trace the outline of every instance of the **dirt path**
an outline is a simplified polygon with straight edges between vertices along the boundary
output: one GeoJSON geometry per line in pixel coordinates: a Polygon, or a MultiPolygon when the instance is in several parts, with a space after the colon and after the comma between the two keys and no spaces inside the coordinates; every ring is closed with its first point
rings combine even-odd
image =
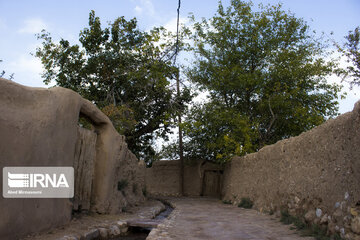
{"type": "Polygon", "coordinates": [[[179,199],[167,199],[171,204],[175,206],[175,210],[171,214],[168,219],[158,226],[158,228],[152,230],[147,240],[170,239],[177,239],[181,240],[194,239],[215,239],[230,240],[234,239],[255,240],[265,239],[272,240],[309,240],[314,238],[301,237],[294,231],[290,230],[288,225],[283,225],[279,220],[271,216],[262,214],[254,210],[243,209],[232,205],[228,205],[224,204],[219,200],[204,198],[183,198],[179,199]]]}
{"type": "Polygon", "coordinates": [[[149,200],[138,206],[134,206],[130,208],[125,212],[117,215],[93,214],[88,214],[80,215],[75,217],[67,224],[63,226],[50,230],[31,235],[23,240],[54,240],[67,239],[71,240],[80,239],[99,239],[97,238],[85,238],[83,235],[92,230],[100,227],[109,229],[112,225],[116,225],[118,221],[122,221],[126,222],[132,219],[149,219],[153,218],[158,214],[166,208],[161,202],[154,200],[149,200]]]}

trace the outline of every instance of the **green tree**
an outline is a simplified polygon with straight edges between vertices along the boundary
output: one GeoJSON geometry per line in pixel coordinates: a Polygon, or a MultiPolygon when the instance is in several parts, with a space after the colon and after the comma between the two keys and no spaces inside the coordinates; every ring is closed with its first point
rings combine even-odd
{"type": "Polygon", "coordinates": [[[256,151],[265,145],[274,143],[279,140],[297,135],[322,123],[329,117],[337,116],[338,106],[337,98],[340,90],[340,85],[326,83],[326,78],[332,74],[337,64],[333,61],[326,61],[327,54],[325,44],[315,36],[303,20],[295,17],[292,13],[283,11],[281,5],[273,6],[265,6],[259,5],[259,11],[254,11],[251,3],[238,0],[232,0],[230,6],[225,9],[220,1],[215,17],[197,23],[193,17],[195,30],[193,35],[195,59],[192,67],[188,69],[187,74],[189,80],[198,85],[200,89],[208,91],[210,99],[207,103],[194,107],[187,116],[184,126],[186,140],[185,148],[189,157],[201,157],[211,161],[224,162],[230,159],[234,155],[241,155],[256,151]]]}
{"type": "Polygon", "coordinates": [[[80,45],[72,45],[66,40],[62,39],[57,43],[53,41],[49,33],[43,32],[37,36],[42,42],[42,47],[37,49],[35,56],[40,58],[45,70],[42,75],[46,84],[55,81],[56,85],[72,89],[93,102],[108,115],[117,130],[126,136],[126,140],[130,149],[139,157],[148,161],[154,160],[155,152],[152,147],[152,143],[156,137],[165,137],[170,130],[177,111],[181,111],[184,107],[184,103],[190,100],[189,90],[185,89],[179,97],[170,86],[179,69],[172,64],[172,58],[174,54],[174,43],[165,40],[172,39],[172,35],[162,28],[155,28],[148,32],[140,31],[137,27],[137,22],[135,18],[128,21],[123,17],[117,18],[113,23],[109,23],[109,27],[102,28],[99,17],[95,17],[95,12],[91,11],[89,15],[89,27],[82,30],[79,35],[80,45]]]}
{"type": "Polygon", "coordinates": [[[351,65],[347,67],[346,71],[344,73],[344,78],[351,77],[350,84],[352,88],[352,85],[360,85],[360,51],[359,47],[360,47],[359,43],[360,39],[359,27],[356,27],[354,31],[350,31],[348,35],[346,36],[345,37],[346,41],[342,48],[338,45],[338,47],[339,51],[343,53],[347,58],[347,62],[352,64],[351,65]]]}

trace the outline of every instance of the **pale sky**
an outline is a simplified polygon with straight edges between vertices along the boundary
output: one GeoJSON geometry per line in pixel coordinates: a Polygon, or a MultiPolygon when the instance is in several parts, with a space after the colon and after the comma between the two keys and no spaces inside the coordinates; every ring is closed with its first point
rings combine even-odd
{"type": "MultiPolygon", "coordinates": [[[[120,16],[124,16],[128,19],[136,17],[141,30],[147,30],[155,26],[164,26],[171,29],[175,29],[177,0],[118,0],[110,1],[106,0],[98,1],[89,0],[85,1],[63,0],[59,1],[51,0],[0,0],[0,34],[0,57],[3,61],[0,65],[0,71],[5,70],[7,78],[10,73],[14,73],[14,81],[27,86],[46,87],[43,83],[40,75],[42,68],[40,61],[34,57],[30,55],[40,43],[34,35],[45,28],[56,39],[64,38],[73,43],[77,42],[79,31],[87,27],[89,12],[93,9],[101,19],[103,26],[107,26],[107,22],[111,21],[120,16]]],[[[318,32],[324,32],[328,35],[334,31],[332,38],[340,43],[344,41],[344,36],[351,30],[360,25],[360,0],[283,0],[283,9],[292,11],[298,17],[304,18],[312,28],[318,32]]],[[[197,19],[204,17],[208,18],[214,15],[218,4],[218,0],[182,0],[180,12],[182,22],[187,22],[188,12],[193,12],[197,19]]],[[[355,88],[350,92],[347,85],[344,89],[348,94],[347,100],[340,100],[340,112],[343,113],[352,110],[354,104],[360,97],[360,88],[355,88]]],[[[264,1],[256,0],[255,5],[261,2],[265,4],[275,4],[280,1],[268,0],[264,1]]],[[[229,0],[223,2],[225,6],[229,5],[229,0]]],[[[334,78],[329,81],[340,81],[334,78]]]]}

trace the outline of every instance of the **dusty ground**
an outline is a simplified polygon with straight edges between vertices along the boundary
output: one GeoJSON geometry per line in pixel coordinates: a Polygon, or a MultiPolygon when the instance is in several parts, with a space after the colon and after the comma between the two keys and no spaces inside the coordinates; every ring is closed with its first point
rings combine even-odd
{"type": "Polygon", "coordinates": [[[166,200],[176,207],[167,220],[166,220],[150,233],[147,240],[172,239],[177,239],[181,240],[188,239],[195,239],[199,240],[204,239],[208,240],[213,239],[222,239],[231,240],[235,239],[252,240],[268,239],[269,240],[297,240],[314,239],[301,237],[294,231],[290,230],[289,226],[281,223],[274,217],[262,214],[254,210],[244,209],[231,205],[224,204],[219,200],[207,198],[174,198],[166,200]]]}
{"type": "Polygon", "coordinates": [[[133,219],[150,219],[156,216],[160,212],[165,209],[165,206],[160,202],[156,200],[149,200],[144,203],[138,206],[131,207],[124,212],[118,215],[106,215],[98,214],[84,215],[86,214],[74,216],[71,222],[67,224],[62,227],[38,234],[30,236],[23,240],[47,240],[58,239],[64,236],[76,236],[80,239],[81,234],[83,234],[88,231],[95,228],[102,227],[106,227],[111,225],[118,221],[127,221],[133,219]]]}

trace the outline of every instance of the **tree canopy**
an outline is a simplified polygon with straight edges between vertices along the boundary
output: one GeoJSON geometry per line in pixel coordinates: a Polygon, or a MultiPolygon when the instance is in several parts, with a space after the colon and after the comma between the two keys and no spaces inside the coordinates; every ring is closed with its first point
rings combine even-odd
{"type": "Polygon", "coordinates": [[[340,89],[339,85],[328,83],[326,79],[332,74],[336,66],[336,62],[329,60],[325,50],[324,42],[316,36],[302,19],[295,17],[292,13],[283,11],[281,5],[273,6],[260,6],[258,11],[253,10],[252,4],[246,1],[232,0],[229,8],[224,8],[221,2],[214,17],[197,22],[193,16],[194,30],[193,36],[195,60],[187,71],[187,78],[201,89],[209,92],[209,100],[203,104],[198,104],[191,109],[184,123],[185,139],[184,150],[188,157],[200,158],[218,162],[224,162],[228,160],[234,155],[241,155],[256,151],[265,145],[274,143],[279,140],[297,135],[322,123],[328,118],[337,116],[338,104],[337,100],[340,89]]]}
{"type": "Polygon", "coordinates": [[[42,75],[46,84],[56,81],[56,85],[72,89],[93,102],[108,115],[117,130],[126,136],[126,140],[130,149],[139,157],[148,161],[154,160],[155,154],[152,143],[157,136],[165,137],[174,123],[175,114],[184,108],[184,104],[190,100],[190,95],[188,89],[184,89],[178,97],[171,86],[171,82],[176,76],[178,69],[172,62],[175,48],[173,43],[165,40],[171,38],[171,34],[167,32],[162,28],[154,28],[150,32],[140,31],[137,26],[137,22],[135,18],[128,21],[123,17],[117,18],[113,23],[109,23],[109,27],[102,28],[100,18],[95,16],[95,12],[91,11],[89,15],[89,27],[82,30],[79,35],[79,44],[70,44],[69,40],[61,39],[58,43],[53,41],[50,34],[44,31],[38,35],[38,39],[42,40],[42,46],[37,49],[35,56],[40,59],[45,69],[42,75]]]}
{"type": "MultiPolygon", "coordinates": [[[[337,70],[337,62],[329,57],[326,43],[311,30],[307,23],[290,12],[283,11],[281,5],[273,6],[260,6],[255,11],[251,2],[232,0],[230,6],[225,8],[220,1],[217,12],[212,18],[198,21],[192,15],[193,29],[191,36],[193,44],[188,50],[194,54],[194,60],[185,71],[187,79],[201,90],[207,92],[209,96],[205,103],[192,104],[191,108],[187,113],[182,126],[185,134],[184,151],[187,158],[199,158],[220,163],[226,162],[234,155],[241,155],[253,152],[268,144],[272,144],[279,140],[297,135],[318,125],[338,114],[338,104],[337,99],[342,86],[328,83],[327,78],[337,70]]],[[[55,81],[56,85],[73,89],[96,104],[112,121],[115,127],[120,133],[125,135],[130,149],[139,157],[148,161],[155,160],[154,141],[158,136],[167,139],[167,134],[176,123],[176,115],[185,110],[185,106],[191,99],[189,88],[183,88],[182,94],[176,95],[171,85],[179,73],[179,69],[173,62],[175,51],[174,36],[163,28],[155,28],[148,32],[138,30],[136,18],[128,21],[121,16],[104,28],[93,10],[89,16],[89,27],[82,30],[79,35],[79,44],[72,44],[64,39],[54,43],[50,34],[44,31],[37,36],[42,42],[42,47],[38,48],[35,55],[41,59],[45,69],[43,76],[45,84],[55,81]]],[[[354,49],[358,52],[359,32],[356,30],[348,36],[348,50],[354,49]]],[[[183,37],[191,33],[186,29],[180,37],[181,48],[185,47],[183,37]]],[[[177,148],[176,145],[170,145],[166,148],[173,156],[177,148]]],[[[358,78],[358,72],[352,71],[358,78]]]]}
{"type": "Polygon", "coordinates": [[[349,77],[351,78],[350,82],[351,86],[354,85],[360,85],[360,51],[359,47],[360,39],[359,27],[356,27],[354,31],[350,31],[348,35],[346,36],[345,37],[346,41],[342,48],[338,44],[338,49],[344,54],[347,59],[347,60],[351,65],[347,67],[347,68],[344,73],[345,77],[349,77]]]}

